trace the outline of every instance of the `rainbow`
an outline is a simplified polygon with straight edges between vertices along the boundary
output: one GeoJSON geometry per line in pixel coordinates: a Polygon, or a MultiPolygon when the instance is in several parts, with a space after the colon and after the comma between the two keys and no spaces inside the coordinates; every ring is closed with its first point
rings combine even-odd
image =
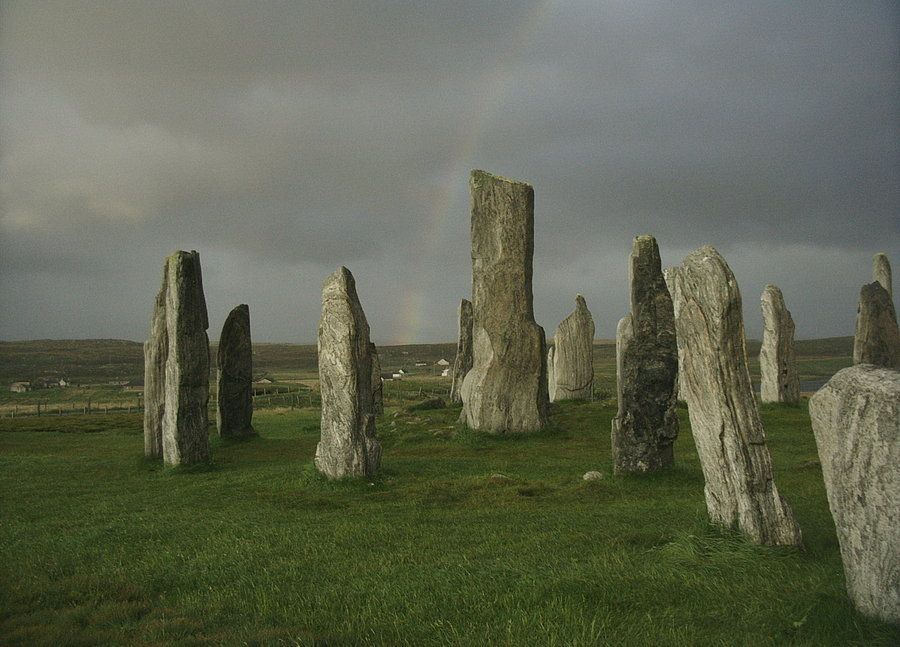
{"type": "Polygon", "coordinates": [[[466,132],[458,138],[443,176],[447,178],[437,192],[415,248],[420,251],[409,275],[417,282],[406,290],[401,312],[401,320],[391,344],[412,343],[416,341],[421,330],[426,307],[425,301],[429,286],[418,281],[426,276],[425,265],[435,252],[443,247],[452,219],[450,211],[455,191],[461,178],[468,177],[468,173],[474,166],[480,143],[488,127],[499,112],[512,86],[510,67],[526,48],[548,15],[556,0],[538,0],[528,10],[510,37],[510,45],[497,59],[495,65],[487,69],[480,82],[482,102],[466,132]]]}

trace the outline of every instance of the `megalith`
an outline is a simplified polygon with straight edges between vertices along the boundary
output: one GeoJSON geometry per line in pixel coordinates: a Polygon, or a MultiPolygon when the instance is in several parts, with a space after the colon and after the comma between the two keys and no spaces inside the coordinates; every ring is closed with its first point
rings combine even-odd
{"type": "Polygon", "coordinates": [[[870,364],[900,370],[900,333],[893,302],[889,293],[878,281],[862,286],[859,302],[854,343],[853,364],[870,364]]]}
{"type": "Polygon", "coordinates": [[[227,317],[220,336],[217,353],[217,426],[220,437],[241,437],[255,434],[252,424],[253,405],[252,400],[252,351],[249,307],[245,303],[235,307],[227,317]]]}
{"type": "Polygon", "coordinates": [[[551,368],[548,359],[548,372],[553,374],[553,385],[549,401],[591,399],[592,395],[594,374],[593,367],[593,351],[594,323],[583,296],[579,294],[576,297],[576,309],[560,323],[555,332],[554,343],[553,367],[551,368]]]}
{"type": "Polygon", "coordinates": [[[900,372],[870,365],[860,365],[841,370],[810,399],[809,409],[831,513],[836,527],[849,597],[861,613],[894,623],[900,623],[900,372]]]}
{"type": "Polygon", "coordinates": [[[615,473],[640,473],[656,471],[671,466],[674,461],[673,445],[678,434],[677,397],[678,351],[676,342],[673,304],[663,276],[657,242],[653,236],[638,236],[634,240],[629,262],[629,277],[631,312],[618,323],[616,340],[618,412],[612,422],[611,440],[614,469],[615,473]]]}
{"type": "Polygon", "coordinates": [[[473,365],[473,314],[471,301],[462,298],[458,310],[458,338],[457,349],[453,369],[450,397],[451,402],[458,404],[462,402],[461,395],[462,384],[466,375],[473,365]]]}
{"type": "Polygon", "coordinates": [[[800,399],[800,386],[793,344],[795,325],[790,313],[785,304],[782,292],[778,287],[770,284],[765,287],[761,297],[761,306],[763,314],[763,335],[759,357],[761,381],[760,392],[760,402],[798,403],[800,399]]]}
{"type": "Polygon", "coordinates": [[[168,287],[168,260],[163,265],[163,277],[161,286],[155,300],[148,339],[144,344],[144,436],[145,457],[153,458],[163,458],[163,422],[165,415],[165,380],[166,362],[168,358],[168,340],[166,320],[166,295],[168,287]]]}
{"type": "Polygon", "coordinates": [[[473,365],[464,379],[461,394],[463,405],[461,420],[474,430],[492,433],[516,433],[537,431],[546,424],[548,403],[545,336],[542,328],[535,323],[533,309],[532,274],[534,235],[534,194],[531,185],[476,170],[470,176],[473,278],[472,289],[473,317],[473,365]]]}
{"type": "Polygon", "coordinates": [[[547,367],[548,395],[549,402],[554,402],[556,395],[555,361],[555,346],[551,344],[548,348],[546,365],[547,367]]]}
{"type": "Polygon", "coordinates": [[[677,343],[684,362],[680,391],[688,405],[692,430],[705,480],[705,495],[708,512],[712,520],[727,527],[736,526],[754,542],[769,545],[793,545],[801,543],[801,533],[790,508],[775,486],[771,461],[762,424],[752,390],[747,358],[740,292],[734,276],[724,259],[713,247],[705,246],[688,255],[674,276],[675,300],[680,303],[676,321],[677,343]]]}
{"type": "Polygon", "coordinates": [[[354,278],[348,269],[341,267],[324,281],[322,292],[322,311],[318,332],[318,365],[322,405],[321,412],[321,437],[316,450],[315,463],[318,470],[331,479],[350,477],[374,477],[380,465],[381,447],[376,437],[372,369],[373,362],[368,323],[358,298],[354,278]]]}
{"type": "Polygon", "coordinates": [[[873,281],[878,282],[888,293],[891,298],[893,298],[892,287],[892,269],[887,255],[883,253],[877,253],[873,259],[873,281]]]}
{"type": "Polygon", "coordinates": [[[384,410],[383,397],[383,381],[381,375],[381,371],[380,360],[377,348],[374,342],[370,342],[370,352],[372,360],[372,371],[371,369],[372,380],[373,412],[377,415],[383,414],[384,410]]]}
{"type": "MultiPolygon", "coordinates": [[[[674,289],[674,278],[678,268],[676,267],[670,267],[663,270],[663,276],[673,304],[673,312],[676,318],[679,309],[679,305],[676,299],[676,295],[674,289]]],[[[682,372],[682,361],[679,349],[678,358],[678,371],[675,389],[677,399],[683,399],[679,394],[678,385],[682,380],[681,374],[682,372]]]]}
{"type": "Polygon", "coordinates": [[[199,254],[195,251],[187,252],[179,251],[167,258],[166,321],[168,349],[165,371],[165,407],[162,440],[164,462],[170,465],[184,465],[207,461],[209,457],[208,432],[209,370],[208,321],[199,254]]]}

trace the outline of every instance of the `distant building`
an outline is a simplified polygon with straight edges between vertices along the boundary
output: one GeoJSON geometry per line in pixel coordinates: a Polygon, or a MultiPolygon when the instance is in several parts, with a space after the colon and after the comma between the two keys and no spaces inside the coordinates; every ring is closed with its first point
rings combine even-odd
{"type": "Polygon", "coordinates": [[[272,384],[275,382],[273,380],[267,377],[263,376],[254,381],[255,384],[261,384],[265,385],[272,384]]]}
{"type": "Polygon", "coordinates": [[[442,358],[436,362],[437,365],[443,367],[448,367],[451,365],[450,364],[447,360],[442,358]]]}
{"type": "Polygon", "coordinates": [[[449,377],[450,368],[444,368],[441,373],[441,377],[449,377]]]}
{"type": "Polygon", "coordinates": [[[394,373],[392,372],[382,372],[381,375],[381,379],[384,381],[390,381],[394,379],[394,373]]]}
{"type": "Polygon", "coordinates": [[[31,386],[29,382],[15,382],[10,385],[10,391],[12,392],[21,393],[26,392],[31,390],[31,386]]]}
{"type": "Polygon", "coordinates": [[[416,367],[420,367],[427,366],[427,362],[416,362],[415,365],[416,367]]]}
{"type": "Polygon", "coordinates": [[[71,383],[70,382],[70,381],[65,378],[60,378],[58,382],[59,387],[64,388],[69,387],[71,383]]]}

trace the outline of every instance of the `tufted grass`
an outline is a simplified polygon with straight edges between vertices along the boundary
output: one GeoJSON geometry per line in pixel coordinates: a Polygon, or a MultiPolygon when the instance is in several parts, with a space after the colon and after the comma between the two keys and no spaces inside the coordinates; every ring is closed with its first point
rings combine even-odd
{"type": "Polygon", "coordinates": [[[383,473],[373,482],[325,482],[310,463],[318,437],[318,413],[312,410],[258,412],[254,419],[259,438],[225,444],[214,437],[212,465],[171,470],[142,457],[141,421],[136,414],[93,418],[63,417],[33,421],[0,419],[0,643],[28,645],[161,644],[410,645],[887,645],[900,643],[899,630],[857,615],[846,596],[838,550],[805,406],[764,406],[762,411],[775,464],[777,485],[796,512],[806,540],[803,549],[758,547],[706,522],[701,472],[682,408],[683,429],[676,448],[677,467],[666,473],[641,478],[612,476],[609,443],[610,405],[598,402],[555,405],[551,429],[529,437],[488,437],[455,427],[458,408],[418,411],[389,410],[377,423],[384,447],[383,473]],[[598,482],[583,482],[581,474],[596,468],[606,476],[598,482]]]}

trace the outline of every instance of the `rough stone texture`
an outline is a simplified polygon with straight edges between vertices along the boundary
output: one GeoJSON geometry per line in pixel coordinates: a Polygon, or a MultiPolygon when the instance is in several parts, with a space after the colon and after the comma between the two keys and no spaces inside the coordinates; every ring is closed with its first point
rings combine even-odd
{"type": "Polygon", "coordinates": [[[184,465],[207,461],[209,457],[208,431],[209,369],[208,321],[199,254],[195,251],[188,252],[180,251],[167,258],[166,322],[168,342],[168,351],[165,373],[165,409],[162,440],[164,461],[170,465],[184,465]]]}
{"type": "Polygon", "coordinates": [[[614,471],[618,473],[640,473],[656,471],[671,466],[674,461],[673,444],[678,435],[677,396],[678,351],[676,343],[673,304],[662,273],[658,246],[653,236],[637,236],[634,241],[629,263],[629,273],[631,312],[618,323],[616,340],[618,413],[612,422],[611,436],[614,471]]]}
{"type": "Polygon", "coordinates": [[[597,481],[603,479],[603,474],[598,471],[588,471],[582,477],[584,481],[597,481]]]}
{"type": "Polygon", "coordinates": [[[900,335],[894,306],[889,293],[879,282],[873,282],[862,287],[860,295],[855,334],[853,356],[853,364],[870,364],[889,368],[900,369],[900,335]]]}
{"type": "Polygon", "coordinates": [[[473,313],[471,301],[462,298],[458,311],[458,342],[456,356],[453,367],[450,401],[458,404],[462,402],[461,393],[462,384],[466,375],[473,365],[473,313]]]}
{"type": "Polygon", "coordinates": [[[322,293],[322,312],[318,332],[318,364],[322,404],[321,417],[321,438],[316,450],[315,461],[317,469],[331,479],[374,476],[380,465],[381,447],[376,437],[374,403],[372,388],[372,352],[367,321],[357,295],[354,278],[348,269],[341,267],[324,281],[322,293]]]}
{"type": "Polygon", "coordinates": [[[473,277],[473,366],[464,379],[462,390],[463,410],[461,418],[471,429],[493,433],[516,433],[537,431],[546,424],[548,404],[545,337],[543,329],[535,323],[532,298],[533,222],[534,193],[530,185],[475,170],[470,176],[473,277]]]}
{"type": "Polygon", "coordinates": [[[252,351],[249,308],[245,303],[235,307],[227,317],[220,336],[217,354],[217,426],[220,437],[240,437],[254,434],[252,423],[253,406],[252,401],[252,351]]]}
{"type": "Polygon", "coordinates": [[[873,259],[873,280],[881,284],[893,299],[892,284],[892,269],[887,255],[883,253],[877,253],[873,259]]]}
{"type": "Polygon", "coordinates": [[[797,403],[800,399],[800,387],[793,345],[795,325],[789,310],[785,306],[783,295],[780,289],[773,285],[766,285],[761,298],[761,306],[763,314],[763,330],[762,343],[759,357],[761,378],[760,398],[762,402],[774,402],[797,403]]]}
{"type": "MultiPolygon", "coordinates": [[[[674,278],[678,269],[677,267],[671,267],[663,269],[663,276],[673,304],[673,311],[676,318],[679,308],[679,304],[675,298],[674,283],[674,278]]],[[[681,376],[683,363],[679,348],[678,359],[678,374],[676,380],[675,391],[677,399],[682,399],[679,394],[678,386],[682,380],[681,376]]]]}
{"type": "Polygon", "coordinates": [[[554,402],[556,395],[555,357],[555,346],[550,345],[548,348],[546,365],[547,367],[548,393],[548,398],[550,402],[554,402]]]}
{"type": "Polygon", "coordinates": [[[165,414],[165,367],[168,354],[168,340],[166,322],[166,295],[168,284],[168,262],[164,263],[162,284],[155,300],[149,336],[144,345],[144,434],[145,456],[153,458],[162,458],[163,421],[165,414]]]}
{"type": "Polygon", "coordinates": [[[770,545],[800,544],[801,533],[790,508],[780,495],[773,480],[771,458],[766,445],[765,434],[754,398],[749,374],[739,288],[728,265],[715,249],[707,245],[688,255],[675,275],[674,286],[679,309],[676,319],[677,340],[684,362],[682,394],[688,404],[692,429],[706,483],[705,493],[708,512],[714,522],[730,527],[737,526],[754,542],[770,545]]]}
{"type": "Polygon", "coordinates": [[[809,408],[831,512],[836,526],[849,596],[861,613],[900,624],[900,372],[864,364],[841,370],[811,398],[809,408]]]}
{"type": "Polygon", "coordinates": [[[549,401],[588,399],[592,397],[594,373],[593,368],[593,349],[594,323],[583,296],[579,294],[576,298],[576,309],[560,323],[555,333],[553,362],[552,369],[548,358],[548,373],[553,375],[551,391],[549,401]]]}
{"type": "Polygon", "coordinates": [[[384,410],[383,399],[383,381],[381,375],[381,371],[380,360],[376,345],[370,341],[370,352],[372,360],[372,369],[371,373],[372,377],[373,411],[376,415],[383,414],[384,410]]]}

